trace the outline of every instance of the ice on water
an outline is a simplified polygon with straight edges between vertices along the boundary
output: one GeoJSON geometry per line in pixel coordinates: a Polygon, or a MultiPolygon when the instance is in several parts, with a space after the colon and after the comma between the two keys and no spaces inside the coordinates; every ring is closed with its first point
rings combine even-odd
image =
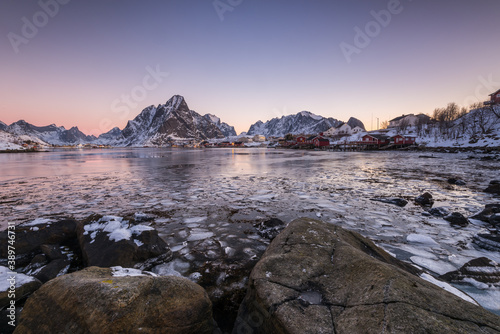
{"type": "MultiPolygon", "coordinates": [[[[444,219],[422,215],[423,209],[410,201],[404,208],[369,200],[375,197],[415,197],[427,191],[433,195],[437,206],[469,216],[481,210],[493,198],[481,191],[491,180],[497,178],[498,162],[469,159],[467,154],[434,154],[437,159],[420,159],[419,153],[399,152],[356,153],[261,150],[233,150],[116,149],[105,154],[62,152],[51,152],[38,155],[23,155],[10,160],[0,156],[2,167],[0,182],[5,197],[0,204],[0,215],[7,221],[32,224],[34,228],[40,223],[70,216],[81,220],[92,214],[106,215],[101,221],[90,224],[86,232],[94,237],[98,231],[106,230],[114,240],[132,238],[143,227],[131,228],[122,217],[145,219],[156,229],[183,263],[202,263],[222,258],[243,259],[259,258],[269,242],[259,237],[253,225],[270,218],[278,218],[287,222],[298,217],[318,218],[360,233],[403,260],[416,264],[438,274],[460,266],[471,259],[483,256],[499,262],[500,254],[476,249],[471,244],[472,235],[486,231],[485,225],[475,222],[464,229],[454,229],[444,219]],[[455,188],[449,186],[445,179],[457,176],[466,180],[467,186],[455,188]],[[45,168],[33,169],[41,164],[45,168]]],[[[159,273],[189,274],[192,268],[186,269],[178,264],[156,269],[159,273]]],[[[491,289],[481,290],[481,295],[487,297],[491,289]]]]}

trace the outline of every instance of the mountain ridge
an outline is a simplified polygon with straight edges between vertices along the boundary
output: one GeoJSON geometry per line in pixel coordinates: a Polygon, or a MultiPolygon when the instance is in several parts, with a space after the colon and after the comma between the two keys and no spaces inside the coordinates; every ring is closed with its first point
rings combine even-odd
{"type": "Polygon", "coordinates": [[[317,134],[325,131],[342,123],[344,123],[334,118],[327,118],[312,113],[308,111],[302,111],[296,114],[284,116],[280,118],[274,118],[265,122],[260,120],[250,126],[249,130],[247,131],[247,135],[263,135],[267,137],[273,136],[276,137],[282,137],[288,134],[317,134]]]}

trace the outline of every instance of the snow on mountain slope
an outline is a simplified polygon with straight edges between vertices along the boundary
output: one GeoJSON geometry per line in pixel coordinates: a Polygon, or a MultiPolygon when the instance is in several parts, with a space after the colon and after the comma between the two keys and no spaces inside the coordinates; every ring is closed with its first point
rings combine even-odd
{"type": "Polygon", "coordinates": [[[207,114],[203,116],[204,118],[210,121],[218,127],[221,131],[225,137],[229,137],[237,135],[235,130],[233,126],[228,125],[227,123],[221,122],[220,118],[214,115],[210,114],[207,114]]]}
{"type": "Polygon", "coordinates": [[[293,115],[283,116],[280,118],[274,118],[264,123],[260,120],[251,126],[246,135],[257,135],[255,134],[263,135],[267,137],[271,136],[282,137],[288,133],[295,134],[317,134],[325,131],[332,127],[336,126],[341,123],[340,121],[332,118],[325,118],[307,111],[303,111],[293,115]]]}
{"type": "Polygon", "coordinates": [[[165,105],[151,106],[145,109],[135,118],[128,122],[127,126],[122,130],[114,145],[119,146],[144,146],[142,145],[162,146],[168,144],[171,140],[180,139],[193,139],[200,140],[226,137],[218,126],[222,125],[217,117],[205,117],[192,110],[190,110],[184,98],[179,95],[174,95],[165,105]],[[214,120],[218,121],[217,125],[214,120]]]}
{"type": "Polygon", "coordinates": [[[76,127],[73,127],[67,131],[64,127],[57,127],[54,123],[48,126],[38,127],[31,124],[23,120],[20,120],[6,127],[5,131],[18,136],[29,136],[35,141],[39,141],[54,145],[63,145],[85,143],[94,141],[96,138],[93,136],[88,136],[84,134],[76,127]]]}
{"type": "Polygon", "coordinates": [[[14,135],[11,134],[4,131],[0,130],[0,151],[3,150],[17,150],[22,149],[24,148],[20,145],[20,141],[19,138],[14,135]]]}

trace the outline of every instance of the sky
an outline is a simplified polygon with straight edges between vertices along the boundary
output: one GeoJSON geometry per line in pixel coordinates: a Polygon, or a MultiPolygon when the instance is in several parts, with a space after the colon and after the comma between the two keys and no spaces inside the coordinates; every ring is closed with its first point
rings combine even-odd
{"type": "Polygon", "coordinates": [[[415,113],[432,114],[433,110],[452,102],[465,106],[488,99],[488,94],[500,88],[499,44],[497,35],[500,30],[500,2],[496,0],[459,1],[415,0],[173,0],[166,1],[97,0],[1,0],[0,5],[0,120],[7,124],[21,119],[38,126],[54,124],[68,128],[76,126],[85,133],[97,135],[117,126],[121,129],[147,106],[163,104],[175,94],[183,95],[189,107],[202,115],[208,113],[217,115],[222,121],[234,126],[237,132],[247,131],[251,124],[297,113],[304,110],[345,121],[352,117],[360,119],[368,129],[377,128],[377,124],[404,114],[415,113]]]}

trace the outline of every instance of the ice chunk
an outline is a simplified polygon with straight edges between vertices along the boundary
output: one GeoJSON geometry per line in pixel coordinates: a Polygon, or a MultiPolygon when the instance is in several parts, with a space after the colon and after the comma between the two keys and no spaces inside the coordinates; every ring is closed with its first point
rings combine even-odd
{"type": "Polygon", "coordinates": [[[177,276],[182,277],[183,275],[182,274],[189,270],[190,266],[190,264],[186,262],[184,262],[178,259],[173,260],[173,261],[159,265],[153,268],[152,271],[157,274],[161,276],[177,276]]]}
{"type": "Polygon", "coordinates": [[[419,243],[431,245],[438,245],[438,244],[435,240],[430,237],[426,235],[418,234],[409,234],[406,239],[407,239],[408,242],[419,243]]]}
{"type": "MultiPolygon", "coordinates": [[[[466,277],[462,279],[462,281],[468,283],[481,290],[485,290],[489,288],[489,285],[485,283],[481,282],[469,277],[466,277]]],[[[469,269],[468,267],[467,269],[469,269]]]]}
{"type": "Polygon", "coordinates": [[[186,223],[199,223],[204,221],[208,218],[206,217],[194,217],[190,218],[186,218],[184,221],[186,223]]]}
{"type": "Polygon", "coordinates": [[[12,273],[7,267],[1,266],[0,267],[0,292],[4,292],[8,290],[10,285],[8,280],[11,276],[15,276],[15,283],[16,289],[24,284],[37,280],[35,278],[30,276],[19,273],[16,273],[12,274],[12,273]]]}
{"type": "Polygon", "coordinates": [[[124,240],[128,240],[131,238],[132,234],[130,230],[125,228],[120,228],[113,230],[109,235],[109,239],[112,241],[119,242],[117,241],[124,240]]]}
{"type": "Polygon", "coordinates": [[[215,234],[212,232],[198,232],[194,233],[191,233],[189,237],[186,239],[189,241],[194,241],[203,240],[211,237],[215,234]]]}
{"type": "Polygon", "coordinates": [[[451,271],[455,271],[457,268],[450,264],[451,263],[441,261],[433,260],[428,258],[417,256],[413,256],[409,258],[412,262],[420,266],[430,270],[440,275],[444,274],[451,271]]]}
{"type": "Polygon", "coordinates": [[[420,277],[425,280],[444,289],[449,292],[450,292],[466,301],[467,301],[473,304],[478,305],[476,301],[472,298],[466,294],[456,288],[445,282],[437,280],[432,276],[426,273],[423,273],[420,277]]]}

